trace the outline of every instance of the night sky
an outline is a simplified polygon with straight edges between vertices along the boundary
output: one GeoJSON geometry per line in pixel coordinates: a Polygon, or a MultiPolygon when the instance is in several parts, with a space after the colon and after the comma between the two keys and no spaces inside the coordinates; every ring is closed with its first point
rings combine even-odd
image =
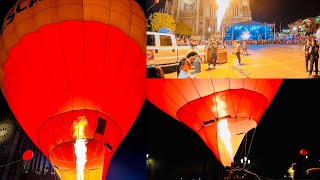
{"type": "MultiPolygon", "coordinates": [[[[309,153],[309,158],[310,166],[316,167],[320,167],[319,161],[320,157],[319,125],[318,127],[320,95],[316,80],[284,80],[284,81],[274,99],[265,113],[257,127],[249,156],[250,161],[255,163],[255,171],[258,175],[274,179],[283,178],[292,163],[301,163],[304,157],[300,155],[300,149],[305,148],[309,153]]],[[[148,119],[148,153],[161,161],[165,161],[167,168],[166,173],[172,175],[176,173],[171,172],[173,168],[187,168],[198,165],[206,159],[211,161],[214,165],[209,173],[217,179],[220,178],[224,171],[222,166],[217,161],[214,156],[202,141],[198,135],[176,120],[167,115],[149,102],[148,119]]],[[[251,140],[253,131],[249,133],[248,140],[251,140]]],[[[185,171],[192,174],[192,170],[185,171]]],[[[244,148],[243,146],[238,153],[244,148]]]]}
{"type": "MultiPolygon", "coordinates": [[[[302,0],[304,1],[298,0],[250,0],[251,11],[252,13],[252,17],[254,21],[271,23],[275,22],[278,29],[279,29],[280,21],[282,25],[282,29],[285,28],[287,24],[294,22],[299,19],[304,19],[309,17],[320,16],[320,11],[319,0],[302,0]]],[[[166,0],[160,0],[159,4],[154,5],[153,8],[148,11],[147,14],[148,15],[151,13],[156,11],[164,6],[166,0]]],[[[150,7],[154,1],[152,0],[147,0],[147,7],[150,7]]]]}

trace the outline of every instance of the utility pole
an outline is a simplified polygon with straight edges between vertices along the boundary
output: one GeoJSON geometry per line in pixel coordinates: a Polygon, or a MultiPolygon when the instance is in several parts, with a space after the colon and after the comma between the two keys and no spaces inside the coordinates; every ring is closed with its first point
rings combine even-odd
{"type": "Polygon", "coordinates": [[[273,22],[273,31],[274,29],[273,34],[273,38],[274,36],[273,40],[275,40],[276,32],[275,28],[276,28],[275,22],[273,22]]]}
{"type": "Polygon", "coordinates": [[[281,21],[280,23],[280,34],[282,32],[281,21]]]}

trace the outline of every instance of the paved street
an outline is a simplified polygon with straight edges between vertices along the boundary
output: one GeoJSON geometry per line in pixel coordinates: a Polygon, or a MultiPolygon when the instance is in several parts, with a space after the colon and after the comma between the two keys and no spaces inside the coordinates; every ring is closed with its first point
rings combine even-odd
{"type": "MultiPolygon", "coordinates": [[[[258,45],[254,46],[249,45],[248,48],[249,56],[241,56],[242,60],[241,65],[238,65],[236,56],[231,53],[231,47],[228,47],[228,62],[225,64],[218,64],[215,69],[210,70],[206,70],[206,64],[202,64],[201,73],[195,74],[194,75],[200,78],[288,78],[308,78],[308,75],[305,69],[304,55],[302,50],[302,46],[298,45],[258,45]]],[[[168,74],[164,74],[166,78],[176,78],[176,72],[168,74]]]]}

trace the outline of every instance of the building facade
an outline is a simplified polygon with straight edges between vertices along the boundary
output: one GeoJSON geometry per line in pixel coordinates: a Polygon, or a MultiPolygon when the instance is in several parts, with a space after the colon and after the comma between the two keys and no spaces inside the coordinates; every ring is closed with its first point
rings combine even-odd
{"type": "Polygon", "coordinates": [[[230,4],[221,23],[221,27],[219,31],[217,29],[217,18],[216,14],[218,9],[217,0],[167,0],[165,7],[164,12],[170,14],[174,18],[176,22],[184,22],[188,24],[193,30],[193,35],[203,35],[207,37],[217,32],[221,32],[224,33],[226,27],[232,24],[252,20],[250,7],[249,0],[230,0],[230,4]]]}
{"type": "Polygon", "coordinates": [[[0,179],[3,180],[22,180],[20,179],[29,180],[39,179],[48,180],[59,179],[54,170],[50,162],[42,153],[32,142],[27,135],[23,130],[15,119],[13,115],[8,115],[0,118],[0,179]],[[26,150],[31,150],[35,153],[33,157],[30,161],[19,161],[21,159],[23,154],[26,150]],[[18,161],[17,164],[12,162],[18,161]]]}

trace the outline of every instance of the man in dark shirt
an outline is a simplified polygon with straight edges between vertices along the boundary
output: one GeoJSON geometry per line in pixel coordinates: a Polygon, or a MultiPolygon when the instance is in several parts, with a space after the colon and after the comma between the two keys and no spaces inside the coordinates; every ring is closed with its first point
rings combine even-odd
{"type": "Polygon", "coordinates": [[[214,70],[216,65],[217,59],[217,55],[218,47],[216,42],[212,39],[211,40],[209,47],[211,54],[210,58],[207,65],[207,70],[210,69],[210,65],[211,65],[213,59],[213,68],[214,70]]]}
{"type": "Polygon", "coordinates": [[[315,72],[317,77],[318,75],[318,67],[319,51],[319,46],[314,38],[313,40],[312,38],[311,43],[311,47],[309,48],[310,58],[309,76],[310,77],[313,71],[313,66],[315,66],[315,72]]]}
{"type": "Polygon", "coordinates": [[[305,62],[306,72],[309,72],[308,67],[309,62],[310,58],[310,55],[309,50],[311,46],[310,40],[308,38],[306,42],[306,43],[303,48],[303,49],[305,56],[305,62]]]}

